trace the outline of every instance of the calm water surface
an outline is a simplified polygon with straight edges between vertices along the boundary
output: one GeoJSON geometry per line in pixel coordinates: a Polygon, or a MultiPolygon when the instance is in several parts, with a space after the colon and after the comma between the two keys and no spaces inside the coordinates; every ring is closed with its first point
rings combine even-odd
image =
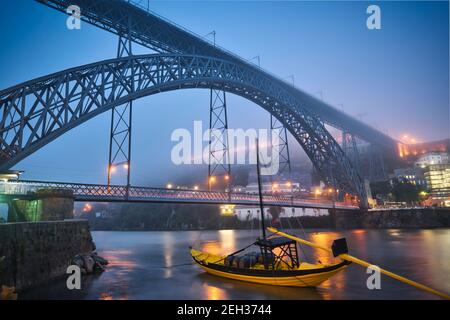
{"type": "MultiPolygon", "coordinates": [[[[56,281],[47,286],[31,290],[21,295],[23,299],[196,299],[435,299],[431,295],[383,276],[381,282],[381,290],[368,290],[366,286],[367,275],[365,269],[357,265],[353,265],[316,288],[302,288],[278,287],[253,284],[220,278],[204,273],[200,268],[192,263],[188,247],[193,245],[213,253],[230,253],[254,241],[258,235],[256,231],[244,231],[222,230],[222,231],[150,232],[92,232],[99,254],[109,260],[110,264],[105,272],[99,275],[82,277],[82,290],[68,291],[65,286],[65,280],[56,281]]],[[[350,249],[350,253],[399,274],[449,293],[450,289],[450,229],[436,229],[434,230],[372,230],[322,231],[306,230],[308,239],[323,246],[330,246],[334,238],[346,237],[350,249]]],[[[331,261],[332,257],[327,254],[309,249],[304,250],[308,261],[331,261]]],[[[291,233],[302,234],[297,230],[291,233]]]]}

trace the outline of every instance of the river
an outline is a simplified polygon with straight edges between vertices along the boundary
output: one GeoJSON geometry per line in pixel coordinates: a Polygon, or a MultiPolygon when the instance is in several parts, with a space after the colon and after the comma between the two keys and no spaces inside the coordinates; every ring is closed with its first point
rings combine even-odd
{"type": "MultiPolygon", "coordinates": [[[[364,268],[353,264],[316,288],[297,288],[260,285],[219,278],[205,273],[197,266],[192,263],[188,248],[190,244],[214,253],[230,253],[254,241],[257,236],[257,230],[247,231],[222,230],[218,231],[137,232],[95,231],[92,235],[98,249],[98,253],[110,262],[106,271],[98,275],[86,276],[82,278],[82,289],[69,291],[63,279],[55,281],[48,285],[30,290],[21,295],[20,299],[436,299],[431,295],[382,275],[380,290],[368,290],[366,282],[369,275],[364,268]]],[[[306,230],[309,240],[328,247],[334,239],[346,236],[350,253],[392,271],[445,292],[450,293],[450,229],[435,229],[431,230],[354,230],[340,231],[306,230]]],[[[331,261],[332,257],[327,254],[309,249],[304,250],[308,261],[331,261]]],[[[297,229],[295,234],[302,235],[297,229]]]]}

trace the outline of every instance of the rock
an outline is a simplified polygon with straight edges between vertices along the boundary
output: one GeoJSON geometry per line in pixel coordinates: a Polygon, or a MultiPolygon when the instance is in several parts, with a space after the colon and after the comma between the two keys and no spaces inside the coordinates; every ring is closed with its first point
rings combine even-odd
{"type": "Polygon", "coordinates": [[[85,268],[87,273],[89,274],[93,272],[94,270],[95,261],[94,260],[90,255],[85,255],[87,256],[83,256],[84,262],[84,268],[85,268]]]}
{"type": "Polygon", "coordinates": [[[16,290],[15,287],[9,287],[2,285],[2,289],[0,295],[0,300],[17,300],[17,293],[14,291],[16,290]]]}
{"type": "Polygon", "coordinates": [[[91,255],[92,258],[98,263],[103,266],[108,265],[108,261],[105,259],[99,256],[98,255],[96,252],[93,252],[91,255]]]}
{"type": "Polygon", "coordinates": [[[104,271],[105,267],[108,263],[109,262],[105,259],[101,257],[95,252],[92,253],[87,255],[77,255],[71,260],[71,264],[73,265],[77,265],[80,269],[83,275],[84,274],[90,274],[96,271],[104,271]]]}

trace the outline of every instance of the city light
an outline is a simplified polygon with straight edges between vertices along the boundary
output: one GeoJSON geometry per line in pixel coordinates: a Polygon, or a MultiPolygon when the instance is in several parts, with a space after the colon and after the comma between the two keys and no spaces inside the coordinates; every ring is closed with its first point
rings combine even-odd
{"type": "Polygon", "coordinates": [[[166,189],[170,189],[174,186],[173,185],[169,183],[169,185],[168,183],[166,187],[168,188],[166,189]]]}
{"type": "Polygon", "coordinates": [[[111,165],[110,168],[110,173],[114,173],[117,169],[115,166],[111,165]]]}
{"type": "Polygon", "coordinates": [[[292,185],[292,183],[291,182],[287,182],[286,185],[287,187],[291,187],[292,185]]]}
{"type": "Polygon", "coordinates": [[[321,190],[317,188],[315,191],[315,195],[317,196],[321,195],[321,190]]]}
{"type": "Polygon", "coordinates": [[[129,167],[128,163],[125,163],[123,166],[123,168],[127,170],[129,167]]]}
{"type": "Polygon", "coordinates": [[[216,177],[215,176],[211,176],[209,179],[210,184],[211,183],[214,183],[216,181],[216,177]]]}
{"type": "Polygon", "coordinates": [[[330,187],[328,190],[329,193],[332,193],[333,191],[332,187],[331,189],[330,187]]]}
{"type": "Polygon", "coordinates": [[[227,180],[231,179],[230,178],[229,175],[225,175],[224,179],[227,180]]]}
{"type": "Polygon", "coordinates": [[[220,207],[221,211],[221,215],[226,216],[232,216],[236,213],[234,211],[235,205],[223,205],[221,206],[220,207]]]}
{"type": "Polygon", "coordinates": [[[273,183],[272,187],[273,189],[277,189],[279,187],[278,183],[273,183]]]}
{"type": "Polygon", "coordinates": [[[92,206],[88,203],[86,203],[83,208],[82,211],[84,212],[88,212],[92,210],[92,206]]]}
{"type": "Polygon", "coordinates": [[[198,190],[200,188],[197,186],[198,185],[194,186],[194,190],[198,190]]]}

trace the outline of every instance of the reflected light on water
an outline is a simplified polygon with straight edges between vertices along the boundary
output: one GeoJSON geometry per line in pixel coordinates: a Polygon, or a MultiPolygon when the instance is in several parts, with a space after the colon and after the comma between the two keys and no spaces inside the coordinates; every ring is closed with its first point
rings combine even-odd
{"type": "Polygon", "coordinates": [[[225,290],[222,289],[211,285],[205,284],[203,284],[203,292],[204,290],[206,296],[205,298],[209,300],[221,300],[228,299],[228,296],[225,290]]]}
{"type": "Polygon", "coordinates": [[[399,237],[401,235],[400,230],[396,229],[392,229],[388,230],[389,235],[393,237],[399,237]]]}
{"type": "Polygon", "coordinates": [[[218,230],[219,236],[219,240],[213,241],[207,241],[202,244],[202,251],[215,255],[223,255],[231,253],[237,251],[236,246],[236,239],[235,230],[218,230]]]}
{"type": "MultiPolygon", "coordinates": [[[[326,233],[316,233],[311,235],[311,241],[316,244],[326,248],[331,248],[332,241],[339,237],[338,236],[337,233],[332,232],[328,232],[326,233]]],[[[314,249],[314,255],[317,260],[319,260],[323,263],[331,263],[334,261],[333,256],[329,253],[322,250],[316,249],[314,249]]]]}
{"type": "Polygon", "coordinates": [[[113,297],[109,294],[105,292],[104,292],[100,294],[99,300],[113,300],[113,297]]]}
{"type": "Polygon", "coordinates": [[[100,255],[108,261],[108,267],[119,267],[124,268],[124,271],[130,271],[136,268],[136,262],[131,260],[124,259],[124,256],[129,256],[133,254],[133,252],[128,250],[119,250],[115,251],[102,251],[100,255]]]}
{"type": "Polygon", "coordinates": [[[173,264],[173,250],[174,244],[173,233],[165,232],[163,236],[164,252],[164,261],[165,265],[164,276],[166,279],[172,277],[172,268],[171,268],[173,264]]]}

